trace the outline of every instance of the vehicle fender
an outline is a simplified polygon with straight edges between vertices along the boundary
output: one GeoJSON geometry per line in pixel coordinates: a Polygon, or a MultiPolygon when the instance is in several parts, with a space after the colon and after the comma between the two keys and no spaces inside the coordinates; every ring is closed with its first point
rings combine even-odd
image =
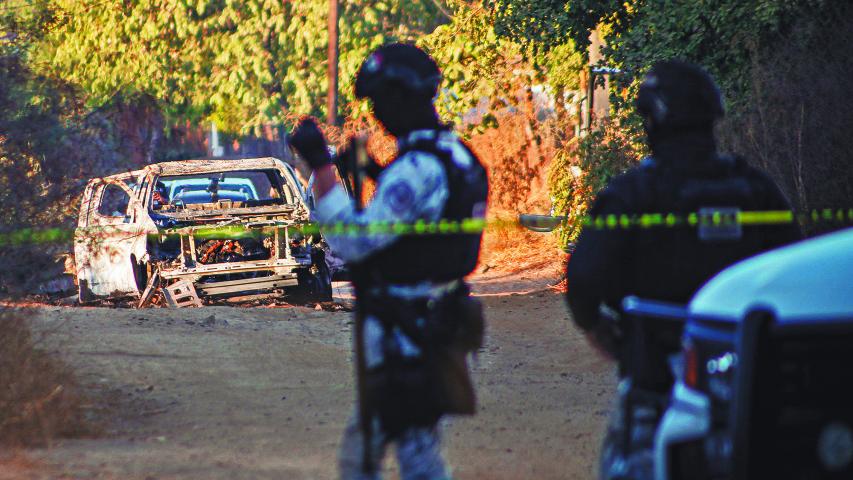
{"type": "Polygon", "coordinates": [[[669,478],[669,446],[702,437],[708,434],[710,427],[710,401],[708,397],[686,386],[683,382],[678,381],[674,387],[670,406],[666,411],[655,435],[654,460],[654,475],[656,480],[665,480],[669,478]]]}

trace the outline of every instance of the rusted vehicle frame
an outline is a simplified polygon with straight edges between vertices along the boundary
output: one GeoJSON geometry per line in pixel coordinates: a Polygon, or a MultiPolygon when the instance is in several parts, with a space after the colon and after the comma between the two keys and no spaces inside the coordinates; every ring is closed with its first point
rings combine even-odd
{"type": "Polygon", "coordinates": [[[258,158],[234,160],[193,160],[161,163],[147,166],[140,170],[91,180],[84,192],[75,238],[75,258],[81,302],[99,297],[123,294],[141,294],[156,276],[162,282],[168,283],[183,280],[191,281],[201,297],[298,286],[308,272],[314,275],[325,253],[303,238],[303,248],[292,248],[290,230],[309,221],[305,192],[293,168],[276,158],[258,158]],[[152,207],[156,182],[160,176],[192,175],[246,170],[274,170],[278,172],[284,198],[283,204],[229,208],[232,204],[225,203],[224,208],[174,211],[166,215],[158,214],[152,207]],[[269,245],[270,258],[226,263],[202,263],[197,250],[199,233],[226,227],[253,238],[263,237],[269,245]],[[159,256],[157,246],[168,239],[180,243],[179,255],[168,262],[159,256]],[[105,212],[104,195],[120,195],[118,188],[127,195],[127,207],[105,212]],[[243,274],[245,278],[229,279],[236,274],[243,274]],[[170,224],[163,225],[164,217],[170,224]]]}

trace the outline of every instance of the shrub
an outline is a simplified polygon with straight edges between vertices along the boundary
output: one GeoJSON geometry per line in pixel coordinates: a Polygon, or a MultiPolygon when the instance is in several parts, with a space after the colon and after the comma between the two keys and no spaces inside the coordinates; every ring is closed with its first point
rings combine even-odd
{"type": "Polygon", "coordinates": [[[81,400],[74,375],[64,363],[40,348],[39,339],[33,336],[27,321],[27,311],[7,310],[0,311],[0,445],[11,446],[49,446],[53,438],[86,432],[85,425],[81,415],[81,400]]]}
{"type": "Polygon", "coordinates": [[[582,220],[596,194],[603,189],[612,177],[621,173],[637,163],[645,151],[641,136],[636,128],[623,128],[624,122],[605,120],[598,125],[596,129],[580,139],[572,141],[557,153],[550,167],[548,175],[548,183],[553,200],[553,214],[569,216],[558,233],[560,247],[564,248],[576,240],[582,225],[582,220]]]}
{"type": "Polygon", "coordinates": [[[853,139],[850,134],[850,127],[853,123],[853,98],[849,95],[853,84],[853,66],[849,61],[853,48],[853,9],[848,2],[836,2],[799,19],[788,35],[778,40],[769,54],[755,57],[751,70],[751,102],[734,111],[721,130],[721,140],[725,147],[741,154],[766,171],[776,180],[799,211],[824,208],[849,208],[849,202],[853,195],[853,168],[850,161],[853,139]]]}

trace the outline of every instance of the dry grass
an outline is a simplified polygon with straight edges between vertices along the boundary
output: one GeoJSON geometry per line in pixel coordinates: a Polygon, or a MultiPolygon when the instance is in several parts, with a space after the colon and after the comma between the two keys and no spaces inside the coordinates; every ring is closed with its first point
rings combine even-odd
{"type": "MultiPolygon", "coordinates": [[[[490,181],[490,196],[489,217],[515,221],[520,213],[533,213],[548,214],[551,204],[547,181],[548,167],[556,152],[556,139],[549,125],[536,120],[531,108],[519,108],[516,112],[500,115],[497,127],[472,136],[469,143],[488,170],[490,181]]],[[[559,249],[555,235],[528,231],[520,227],[490,228],[484,235],[479,271],[490,270],[506,272],[538,271],[555,276],[560,274],[567,258],[559,249]]]]}
{"type": "Polygon", "coordinates": [[[16,450],[11,451],[0,451],[0,480],[24,480],[45,478],[49,471],[47,467],[30,458],[23,452],[16,450]]]}
{"type": "MultiPolygon", "coordinates": [[[[537,119],[531,101],[522,101],[515,110],[498,115],[498,126],[473,135],[466,141],[488,170],[490,184],[489,217],[493,219],[514,220],[521,213],[548,213],[551,205],[547,179],[549,164],[558,150],[557,130],[553,119],[543,122],[537,119]]],[[[484,235],[479,271],[488,270],[506,273],[532,270],[552,272],[559,276],[565,264],[566,256],[560,249],[555,235],[532,232],[519,228],[491,228],[484,235]]],[[[330,141],[339,147],[343,147],[351,136],[358,134],[369,134],[368,151],[381,164],[387,164],[396,153],[396,142],[370,116],[349,120],[343,128],[325,128],[330,141]]],[[[373,183],[366,179],[365,198],[370,198],[375,189],[373,183]]]]}
{"type": "Polygon", "coordinates": [[[533,271],[556,277],[562,275],[568,256],[558,248],[554,236],[550,234],[532,232],[519,227],[510,229],[494,229],[487,231],[484,236],[478,272],[492,271],[499,272],[524,272],[533,271]]]}
{"type": "Polygon", "coordinates": [[[5,309],[0,312],[0,447],[31,446],[50,446],[54,438],[86,433],[85,423],[82,418],[81,401],[74,375],[64,363],[40,348],[41,339],[32,334],[27,320],[28,312],[20,310],[5,309]]]}

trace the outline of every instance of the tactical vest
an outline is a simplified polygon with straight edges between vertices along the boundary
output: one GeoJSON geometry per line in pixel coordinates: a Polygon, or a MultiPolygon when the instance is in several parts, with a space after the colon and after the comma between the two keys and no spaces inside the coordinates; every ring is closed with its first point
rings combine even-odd
{"type": "MultiPolygon", "coordinates": [[[[462,278],[473,271],[478,261],[482,232],[474,233],[428,234],[403,235],[390,245],[364,260],[361,265],[372,280],[393,284],[412,284],[425,281],[444,282],[462,278]]],[[[402,145],[397,158],[413,151],[424,152],[435,156],[442,165],[447,177],[448,196],[440,219],[458,223],[471,218],[484,218],[488,193],[488,183],[485,169],[471,150],[462,144],[472,160],[469,166],[460,165],[454,160],[452,151],[440,147],[433,136],[402,145]]]]}
{"type": "MultiPolygon", "coordinates": [[[[620,198],[632,210],[629,214],[649,213],[672,214],[682,219],[694,213],[698,216],[696,225],[682,223],[656,228],[641,228],[612,232],[627,240],[622,264],[623,274],[613,282],[620,282],[619,296],[634,295],[645,298],[685,304],[702,285],[724,268],[767,249],[767,240],[772,234],[772,226],[742,225],[733,220],[739,211],[761,210],[767,208],[767,181],[739,157],[720,156],[714,164],[698,171],[679,171],[648,158],[627,177],[630,181],[621,185],[620,198]],[[716,225],[711,220],[715,214],[724,219],[716,225]]],[[[669,392],[673,379],[667,366],[667,356],[681,349],[681,326],[662,323],[646,323],[643,334],[633,330],[636,324],[623,325],[623,335],[630,340],[622,343],[619,355],[621,376],[630,371],[636,386],[650,391],[669,392]]]]}
{"type": "Polygon", "coordinates": [[[720,156],[718,169],[713,174],[703,173],[677,172],[661,165],[651,158],[644,160],[633,180],[632,206],[639,213],[672,213],[683,218],[689,214],[705,212],[697,226],[679,225],[667,228],[639,229],[633,232],[632,252],[628,257],[630,262],[628,283],[633,294],[657,299],[686,303],[701,285],[722,269],[740,260],[765,250],[768,226],[742,226],[734,222],[724,222],[717,226],[709,221],[715,214],[731,220],[739,211],[761,210],[765,208],[766,188],[765,182],[754,175],[751,169],[742,158],[720,156]]]}

